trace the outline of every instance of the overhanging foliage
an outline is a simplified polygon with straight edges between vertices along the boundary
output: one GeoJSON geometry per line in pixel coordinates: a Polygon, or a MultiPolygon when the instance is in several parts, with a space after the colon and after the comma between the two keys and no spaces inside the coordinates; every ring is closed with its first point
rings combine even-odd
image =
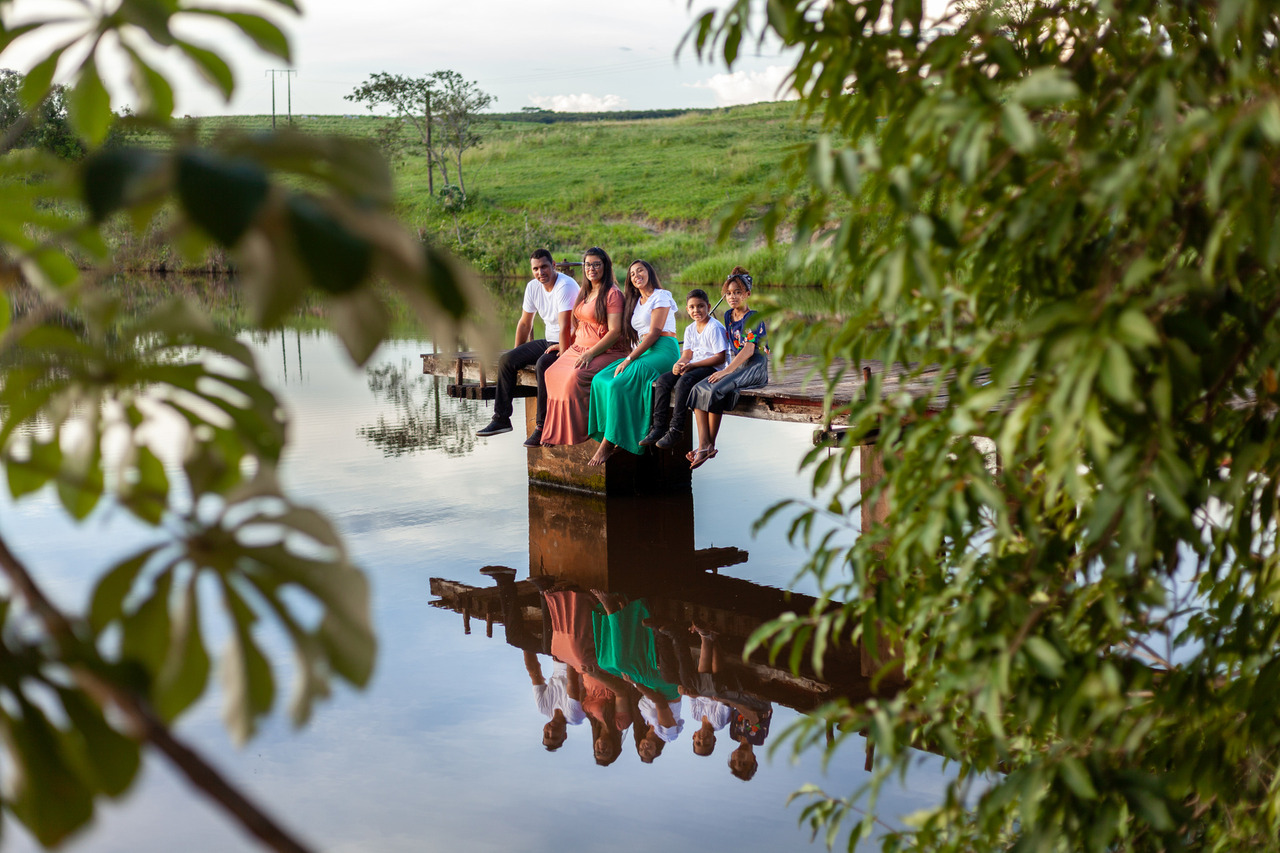
{"type": "Polygon", "coordinates": [[[846,827],[849,843],[872,832],[876,790],[911,762],[911,745],[926,745],[961,764],[942,801],[882,840],[886,849],[968,850],[1275,849],[1280,832],[1275,698],[1280,676],[1277,552],[1277,358],[1280,354],[1280,22],[1273,3],[1259,2],[1043,2],[1021,17],[986,11],[929,29],[920,0],[741,3],[705,15],[692,33],[698,49],[732,63],[749,39],[770,32],[797,52],[791,82],[826,133],[791,163],[789,197],[745,200],[740,215],[765,202],[758,228],[771,238],[793,223],[797,263],[816,242],[835,249],[828,271],[832,286],[856,291],[866,309],[841,324],[787,326],[774,337],[782,354],[803,344],[834,358],[940,365],[941,412],[879,381],[847,413],[857,427],[837,451],[816,450],[808,460],[816,493],[836,487],[832,503],[800,508],[794,529],[813,552],[807,569],[844,608],[776,624],[756,640],[775,645],[863,641],[895,650],[911,682],[897,697],[858,708],[835,706],[791,732],[795,747],[838,750],[862,729],[877,747],[875,772],[864,800],[810,790],[803,818],[834,843],[846,827]],[[821,516],[852,527],[859,504],[888,499],[890,522],[850,537],[809,537],[821,516]],[[859,494],[855,444],[877,426],[886,477],[871,495],[859,494]],[[995,438],[1002,467],[989,474],[969,436],[995,438]],[[842,198],[855,206],[852,216],[833,215],[842,198]],[[841,733],[823,747],[824,721],[841,733]]]}

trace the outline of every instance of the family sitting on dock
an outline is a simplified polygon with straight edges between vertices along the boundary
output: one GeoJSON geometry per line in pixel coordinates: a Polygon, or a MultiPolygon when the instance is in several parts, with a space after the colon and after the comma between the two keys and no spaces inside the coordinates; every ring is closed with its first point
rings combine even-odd
{"type": "Polygon", "coordinates": [[[715,318],[708,294],[699,288],[689,291],[685,304],[690,319],[681,349],[676,343],[676,298],[661,286],[657,271],[644,259],[630,263],[624,293],[617,286],[609,254],[594,246],[583,254],[584,285],[556,271],[550,251],[538,248],[530,258],[534,278],[527,285],[513,348],[500,361],[493,420],[476,435],[490,436],[512,431],[513,391],[519,370],[535,364],[537,379],[536,426],[524,444],[529,447],[578,444],[594,438],[601,444],[588,464],[601,465],[619,449],[640,455],[647,445],[667,449],[681,442],[691,409],[698,429],[698,445],[686,455],[692,469],[715,457],[722,412],[733,409],[739,391],[768,384],[768,350],[765,327],[749,306],[753,278],[741,267],[735,267],[720,288],[728,306],[723,324],[715,318]],[[532,338],[535,313],[546,326],[545,339],[532,338]]]}

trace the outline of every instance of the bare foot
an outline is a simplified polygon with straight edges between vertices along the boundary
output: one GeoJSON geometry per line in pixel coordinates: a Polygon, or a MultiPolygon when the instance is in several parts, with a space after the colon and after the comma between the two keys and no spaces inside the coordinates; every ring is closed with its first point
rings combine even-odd
{"type": "Polygon", "coordinates": [[[617,446],[607,442],[602,442],[596,452],[587,464],[591,466],[597,466],[602,465],[618,450],[617,446]]]}
{"type": "Polygon", "coordinates": [[[718,632],[707,626],[702,625],[696,620],[692,620],[689,630],[690,633],[695,633],[703,637],[714,639],[718,637],[718,632]]]}

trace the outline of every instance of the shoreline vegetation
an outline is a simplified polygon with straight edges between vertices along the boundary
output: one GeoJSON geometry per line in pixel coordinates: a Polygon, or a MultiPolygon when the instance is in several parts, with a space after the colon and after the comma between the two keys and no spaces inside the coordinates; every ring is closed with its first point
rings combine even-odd
{"type": "MultiPolygon", "coordinates": [[[[426,157],[409,151],[392,159],[398,218],[423,240],[446,248],[472,265],[482,275],[498,278],[526,276],[528,251],[543,245],[558,259],[576,260],[589,245],[604,245],[615,257],[649,259],[667,282],[679,286],[719,285],[727,270],[740,263],[752,270],[760,284],[814,286],[824,279],[816,269],[798,275],[786,271],[789,245],[767,245],[743,225],[717,243],[719,223],[734,201],[745,196],[769,197],[778,179],[777,164],[791,152],[811,144],[817,135],[816,125],[798,119],[794,103],[780,102],[705,110],[661,110],[612,113],[556,113],[542,110],[488,114],[483,145],[466,153],[469,197],[459,211],[428,191],[426,157]]],[[[193,259],[160,238],[167,218],[162,213],[141,240],[122,226],[109,233],[118,273],[234,275],[234,262],[224,249],[212,249],[193,259]]],[[[365,113],[340,116],[293,115],[292,126],[303,134],[334,134],[375,140],[379,126],[390,119],[365,113]]],[[[271,130],[271,115],[209,117],[184,120],[200,137],[211,139],[221,133],[271,130]]],[[[164,140],[140,128],[130,133],[130,143],[161,146],[164,140]]],[[[290,126],[288,117],[276,116],[276,128],[290,126]]]]}

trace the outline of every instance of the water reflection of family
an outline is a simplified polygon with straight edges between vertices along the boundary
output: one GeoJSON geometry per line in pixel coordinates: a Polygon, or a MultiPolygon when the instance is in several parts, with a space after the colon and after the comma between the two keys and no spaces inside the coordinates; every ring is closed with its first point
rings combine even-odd
{"type": "Polygon", "coordinates": [[[752,278],[742,267],[735,267],[721,288],[728,306],[723,324],[715,318],[706,292],[692,289],[684,304],[691,319],[681,347],[676,342],[677,299],[661,286],[657,271],[647,261],[635,260],[628,269],[624,293],[617,287],[611,257],[597,246],[584,253],[582,286],[562,274],[555,274],[550,253],[539,248],[530,259],[534,278],[527,285],[514,345],[500,363],[493,420],[476,435],[489,436],[511,431],[512,396],[518,370],[536,363],[538,380],[536,427],[524,444],[528,446],[571,445],[594,439],[601,443],[588,464],[601,465],[619,449],[638,455],[650,444],[665,449],[680,442],[691,410],[698,429],[698,445],[686,455],[692,469],[717,456],[716,444],[722,413],[733,408],[739,391],[768,383],[766,329],[749,306],[752,278]],[[543,319],[549,340],[532,340],[534,314],[543,319]]]}
{"type": "Polygon", "coordinates": [[[493,567],[482,570],[497,581],[508,641],[522,648],[537,707],[548,720],[543,729],[543,744],[549,751],[557,750],[567,741],[569,727],[589,722],[595,762],[607,767],[620,757],[625,731],[631,727],[636,751],[642,763],[652,763],[685,731],[684,700],[688,699],[689,720],[696,729],[692,735],[693,753],[708,757],[715,749],[717,733],[726,728],[737,745],[727,761],[732,774],[749,781],[758,767],[754,747],[765,742],[772,715],[772,704],[746,690],[743,674],[726,662],[713,631],[696,623],[683,627],[654,619],[644,598],[628,601],[616,594],[597,591],[588,592],[545,576],[532,579],[541,591],[544,626],[540,643],[526,635],[515,591],[513,570],[493,567]],[[539,649],[553,658],[552,674],[545,679],[538,655],[539,649]],[[690,633],[699,636],[699,656],[695,664],[689,645],[690,633]]]}

